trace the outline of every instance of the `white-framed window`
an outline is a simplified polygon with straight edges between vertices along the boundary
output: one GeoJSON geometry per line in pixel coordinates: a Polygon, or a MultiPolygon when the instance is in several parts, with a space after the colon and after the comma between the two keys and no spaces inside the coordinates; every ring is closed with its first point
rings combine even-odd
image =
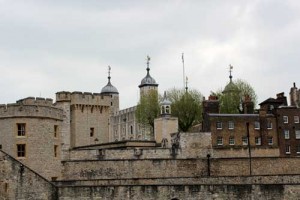
{"type": "Polygon", "coordinates": [[[255,137],[255,144],[257,145],[261,145],[261,137],[255,137]]]}
{"type": "Polygon", "coordinates": [[[300,154],[300,145],[298,143],[297,148],[297,154],[300,154]]]}
{"type": "Polygon", "coordinates": [[[26,129],[25,128],[26,124],[24,123],[17,123],[17,136],[25,136],[26,134],[26,130],[25,132],[26,129]]]}
{"type": "Polygon", "coordinates": [[[300,139],[300,130],[295,130],[295,137],[296,139],[300,139]]]}
{"type": "Polygon", "coordinates": [[[242,137],[242,144],[244,145],[248,145],[248,137],[242,137]]]}
{"type": "Polygon", "coordinates": [[[268,145],[273,145],[273,137],[268,137],[268,145]]]}
{"type": "Polygon", "coordinates": [[[267,123],[267,129],[272,129],[272,123],[273,122],[269,121],[267,123]]]}
{"type": "Polygon", "coordinates": [[[260,128],[260,122],[259,121],[255,121],[254,124],[254,128],[257,130],[261,129],[260,128]]]}
{"type": "Polygon", "coordinates": [[[235,145],[235,141],[233,136],[229,137],[229,145],[235,145]]]}
{"type": "Polygon", "coordinates": [[[283,116],[283,123],[288,123],[288,116],[283,116]]]}
{"type": "Polygon", "coordinates": [[[216,125],[217,129],[222,129],[222,122],[218,122],[220,121],[216,122],[216,125]]]}
{"type": "Polygon", "coordinates": [[[223,145],[223,138],[222,137],[218,137],[217,140],[217,145],[219,146],[223,145]]]}
{"type": "Polygon", "coordinates": [[[285,148],[285,150],[286,154],[290,154],[291,152],[290,145],[286,145],[285,148]]]}
{"type": "Polygon", "coordinates": [[[290,137],[289,130],[284,130],[284,138],[286,139],[290,139],[290,137]]]}
{"type": "Polygon", "coordinates": [[[234,122],[233,121],[229,121],[228,124],[228,129],[234,129],[234,122]]]}
{"type": "Polygon", "coordinates": [[[294,116],[294,123],[299,123],[299,116],[294,116]]]}

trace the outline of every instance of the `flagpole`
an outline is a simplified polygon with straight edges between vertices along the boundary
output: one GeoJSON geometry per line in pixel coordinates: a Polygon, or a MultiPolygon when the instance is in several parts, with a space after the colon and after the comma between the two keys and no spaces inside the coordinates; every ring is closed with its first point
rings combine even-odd
{"type": "Polygon", "coordinates": [[[185,84],[185,73],[184,60],[184,53],[182,53],[182,58],[183,72],[183,85],[184,91],[186,87],[185,84]]]}

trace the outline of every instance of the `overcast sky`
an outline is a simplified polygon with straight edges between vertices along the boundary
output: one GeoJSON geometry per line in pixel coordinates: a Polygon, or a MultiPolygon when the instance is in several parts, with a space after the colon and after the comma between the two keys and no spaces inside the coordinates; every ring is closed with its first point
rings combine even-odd
{"type": "Polygon", "coordinates": [[[107,65],[111,66],[112,83],[120,92],[120,108],[137,105],[139,93],[138,86],[146,74],[146,56],[150,55],[150,74],[159,84],[160,93],[172,87],[183,88],[183,82],[181,53],[184,52],[186,74],[189,80],[188,87],[199,90],[206,97],[213,91],[223,88],[229,80],[229,64],[233,65],[233,79],[244,79],[255,88],[259,103],[270,97],[275,97],[276,93],[283,92],[288,96],[290,88],[295,81],[300,87],[300,1],[276,0],[226,1],[198,0],[191,1],[185,0],[130,1],[120,0],[103,1],[97,0],[35,0],[0,0],[0,61],[1,83],[0,103],[7,104],[28,96],[54,98],[57,91],[77,91],[99,93],[107,81],[107,65]]]}

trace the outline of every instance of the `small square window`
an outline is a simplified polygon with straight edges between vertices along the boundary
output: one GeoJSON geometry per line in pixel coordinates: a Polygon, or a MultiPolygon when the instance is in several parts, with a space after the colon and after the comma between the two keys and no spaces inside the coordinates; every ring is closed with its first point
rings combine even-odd
{"type": "Polygon", "coordinates": [[[284,138],[286,139],[290,139],[289,130],[284,130],[284,138]]]}
{"type": "Polygon", "coordinates": [[[235,145],[235,142],[234,137],[229,137],[229,145],[235,145]]]}
{"type": "Polygon", "coordinates": [[[26,145],[24,144],[17,144],[17,157],[25,157],[26,155],[26,145]]]}
{"type": "Polygon", "coordinates": [[[299,116],[294,116],[294,123],[299,123],[299,116]]]}
{"type": "Polygon", "coordinates": [[[259,121],[255,121],[254,124],[254,128],[257,130],[261,129],[260,128],[260,122],[259,121]]]}
{"type": "Polygon", "coordinates": [[[229,121],[228,124],[228,128],[230,129],[234,129],[234,122],[233,121],[229,121]]]}
{"type": "Polygon", "coordinates": [[[244,145],[248,145],[248,137],[242,137],[242,144],[244,145]]]}
{"type": "Polygon", "coordinates": [[[222,129],[222,122],[216,122],[216,125],[217,129],[222,129]]]}
{"type": "Polygon", "coordinates": [[[283,123],[288,123],[288,116],[283,116],[283,123]]]}
{"type": "Polygon", "coordinates": [[[268,140],[268,145],[273,145],[273,137],[269,137],[268,140]]]}
{"type": "Polygon", "coordinates": [[[223,145],[223,138],[222,137],[218,137],[217,140],[217,145],[220,145],[218,146],[223,145]]]}
{"type": "Polygon", "coordinates": [[[300,139],[300,130],[295,130],[295,137],[296,139],[300,139]]]}
{"type": "Polygon", "coordinates": [[[285,150],[286,154],[290,154],[291,153],[290,146],[291,145],[286,145],[285,150]]]}
{"type": "Polygon", "coordinates": [[[18,123],[17,126],[17,136],[25,136],[25,123],[18,123]]]}
{"type": "Polygon", "coordinates": [[[261,145],[261,137],[255,137],[255,144],[257,145],[261,145]]]}
{"type": "Polygon", "coordinates": [[[272,123],[273,122],[269,121],[267,123],[267,129],[272,129],[272,123]]]}

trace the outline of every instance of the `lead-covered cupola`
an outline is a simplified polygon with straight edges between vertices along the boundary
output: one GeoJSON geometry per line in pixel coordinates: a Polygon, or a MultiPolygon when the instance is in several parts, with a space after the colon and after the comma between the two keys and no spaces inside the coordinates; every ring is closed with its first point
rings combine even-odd
{"type": "Polygon", "coordinates": [[[119,94],[118,90],[117,89],[117,88],[112,85],[110,80],[111,80],[110,72],[111,68],[112,67],[108,66],[108,81],[107,85],[102,88],[101,93],[102,94],[119,94]]]}
{"type": "Polygon", "coordinates": [[[147,72],[146,76],[141,80],[141,84],[139,85],[140,91],[140,95],[143,95],[148,93],[148,91],[152,90],[156,90],[157,92],[158,85],[153,77],[152,78],[149,71],[150,71],[149,63],[150,65],[150,58],[151,57],[147,56],[147,69],[146,67],[147,72]]]}

